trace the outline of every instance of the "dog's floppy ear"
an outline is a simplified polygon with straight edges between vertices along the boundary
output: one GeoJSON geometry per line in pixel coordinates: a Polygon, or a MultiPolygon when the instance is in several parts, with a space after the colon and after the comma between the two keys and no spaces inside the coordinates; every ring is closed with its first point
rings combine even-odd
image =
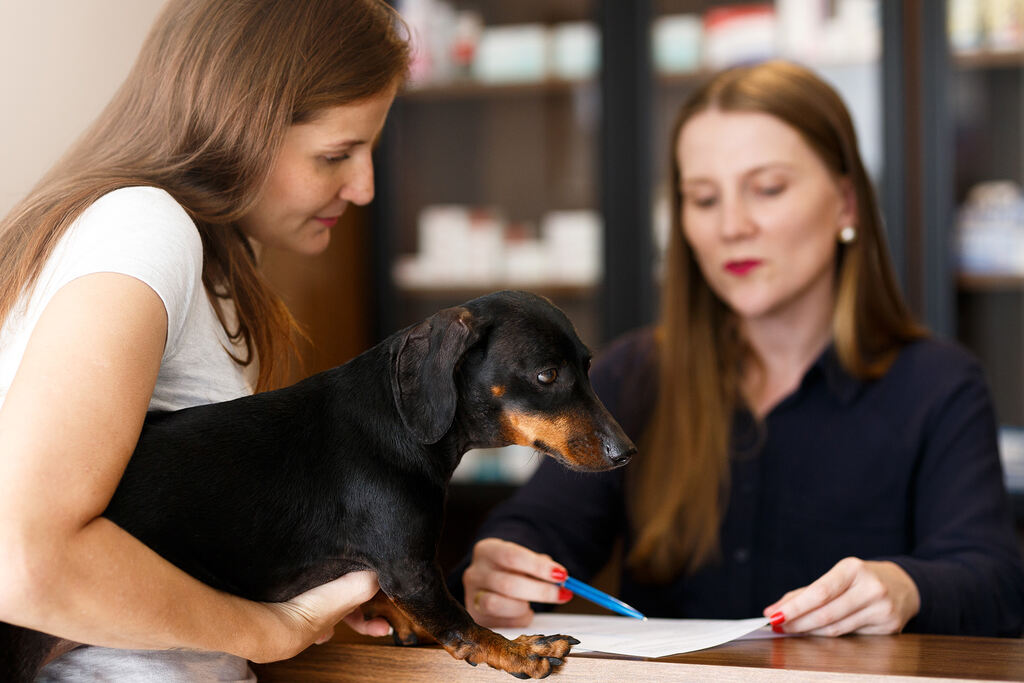
{"type": "Polygon", "coordinates": [[[454,419],[457,399],[454,371],[463,354],[478,338],[477,326],[471,312],[464,308],[455,307],[440,311],[421,323],[412,327],[401,337],[393,348],[392,367],[392,387],[396,405],[403,421],[422,443],[434,444],[448,431],[454,419]]]}

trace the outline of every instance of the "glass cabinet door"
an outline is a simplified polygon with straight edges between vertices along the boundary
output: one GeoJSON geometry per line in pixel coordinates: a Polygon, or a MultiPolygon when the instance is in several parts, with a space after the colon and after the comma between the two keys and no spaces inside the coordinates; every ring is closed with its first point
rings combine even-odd
{"type": "Polygon", "coordinates": [[[412,28],[417,48],[409,87],[399,95],[389,119],[385,151],[390,219],[383,228],[389,232],[389,266],[394,297],[387,326],[394,330],[446,307],[501,288],[527,289],[547,296],[571,316],[585,342],[596,345],[598,332],[593,294],[602,276],[602,225],[596,193],[600,37],[592,2],[581,0],[516,0],[403,0],[396,5],[412,28]]]}
{"type": "Polygon", "coordinates": [[[1019,518],[1024,520],[1024,355],[1024,143],[1024,1],[951,0],[946,4],[948,37],[951,54],[951,96],[953,112],[953,184],[957,209],[953,234],[952,272],[955,276],[957,336],[981,361],[994,396],[997,415],[1001,424],[1000,441],[1008,485],[1015,495],[1019,518]]]}
{"type": "MultiPolygon", "coordinates": [[[[378,174],[383,196],[377,200],[384,253],[378,256],[388,276],[381,286],[381,336],[431,315],[438,310],[500,289],[524,289],[548,297],[571,318],[583,342],[597,350],[602,342],[597,295],[604,272],[603,227],[597,188],[601,34],[596,17],[596,2],[587,0],[403,0],[394,4],[409,25],[416,48],[409,85],[397,97],[385,129],[378,174]]],[[[452,481],[500,488],[518,484],[530,475],[540,459],[528,448],[473,450],[465,456],[452,481]]],[[[457,489],[452,504],[462,505],[472,493],[457,489]]]]}

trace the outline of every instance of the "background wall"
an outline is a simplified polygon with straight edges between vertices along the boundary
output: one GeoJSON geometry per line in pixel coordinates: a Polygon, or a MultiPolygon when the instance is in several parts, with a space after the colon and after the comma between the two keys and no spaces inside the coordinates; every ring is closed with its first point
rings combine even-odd
{"type": "Polygon", "coordinates": [[[0,138],[0,215],[5,215],[12,207],[59,158],[65,150],[100,112],[127,74],[148,31],[165,0],[0,0],[0,138]]]}
{"type": "MultiPolygon", "coordinates": [[[[166,0],[0,0],[0,113],[0,216],[5,215],[98,115],[126,77],[149,30],[166,0]]],[[[311,338],[301,344],[302,365],[295,367],[292,379],[341,363],[370,345],[366,225],[366,211],[352,206],[334,232],[329,252],[311,259],[267,250],[263,269],[311,338]]]]}

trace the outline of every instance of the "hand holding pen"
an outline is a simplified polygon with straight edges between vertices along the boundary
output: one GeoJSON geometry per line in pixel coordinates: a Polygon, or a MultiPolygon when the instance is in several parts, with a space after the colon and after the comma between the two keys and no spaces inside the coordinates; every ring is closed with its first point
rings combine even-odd
{"type": "MultiPolygon", "coordinates": [[[[565,568],[546,555],[536,553],[517,544],[489,537],[478,542],[474,548],[472,562],[463,575],[467,610],[477,623],[490,627],[526,627],[532,620],[534,613],[529,603],[565,604],[575,595],[568,586],[577,586],[582,598],[584,592],[596,590],[570,578],[565,568]]],[[[629,615],[642,619],[640,612],[629,615]]]]}

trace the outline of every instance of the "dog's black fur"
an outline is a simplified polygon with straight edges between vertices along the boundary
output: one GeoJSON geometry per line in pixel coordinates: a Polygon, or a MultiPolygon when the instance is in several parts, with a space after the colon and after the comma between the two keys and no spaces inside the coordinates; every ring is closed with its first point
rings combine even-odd
{"type": "MultiPolygon", "coordinates": [[[[576,641],[566,636],[531,636],[509,641],[477,625],[447,591],[435,558],[448,482],[463,453],[472,448],[526,444],[576,469],[601,470],[625,464],[636,448],[591,391],[588,378],[589,354],[566,317],[546,300],[524,292],[498,292],[441,312],[394,335],[348,363],[280,390],[178,411],[149,413],[134,453],[105,515],[169,560],[206,584],[256,601],[282,601],[352,570],[376,570],[382,592],[367,611],[390,619],[399,643],[416,643],[418,634],[428,634],[458,658],[485,663],[523,678],[547,676],[576,641]]],[[[2,680],[28,681],[60,642],[54,637],[0,623],[0,659],[13,658],[0,672],[2,680]]]]}

